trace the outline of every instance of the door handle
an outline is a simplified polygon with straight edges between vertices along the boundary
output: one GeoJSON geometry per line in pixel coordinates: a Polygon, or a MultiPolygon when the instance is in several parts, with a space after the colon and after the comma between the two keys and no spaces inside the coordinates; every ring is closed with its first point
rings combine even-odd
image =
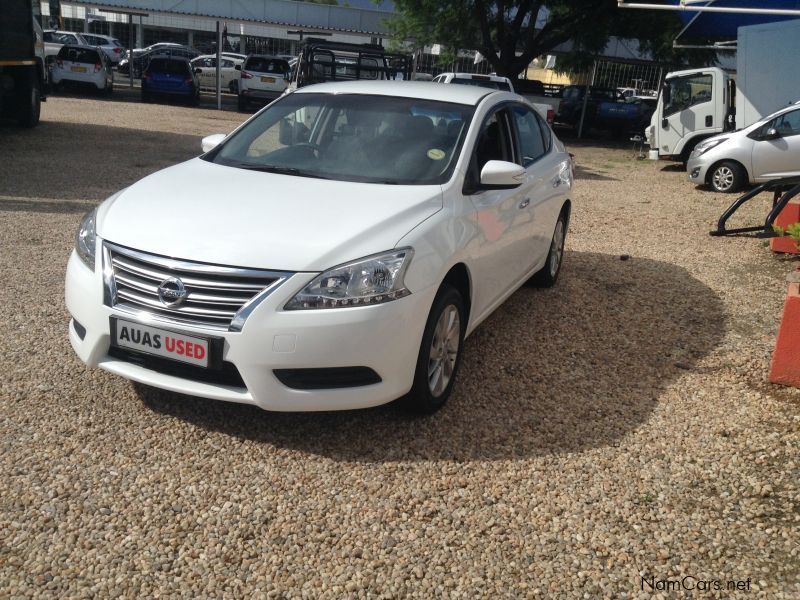
{"type": "Polygon", "coordinates": [[[519,209],[523,209],[527,207],[530,203],[530,199],[529,198],[525,198],[519,203],[518,207],[519,209]]]}

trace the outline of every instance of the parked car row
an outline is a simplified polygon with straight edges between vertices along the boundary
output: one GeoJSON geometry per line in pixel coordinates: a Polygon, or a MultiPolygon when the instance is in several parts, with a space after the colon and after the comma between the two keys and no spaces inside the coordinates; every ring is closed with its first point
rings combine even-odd
{"type": "Polygon", "coordinates": [[[90,46],[100,48],[112,65],[118,64],[123,59],[124,49],[119,40],[111,36],[96,34],[70,32],[54,30],[47,30],[42,33],[45,45],[45,54],[50,64],[54,61],[59,52],[64,45],[83,46],[90,46]]]}

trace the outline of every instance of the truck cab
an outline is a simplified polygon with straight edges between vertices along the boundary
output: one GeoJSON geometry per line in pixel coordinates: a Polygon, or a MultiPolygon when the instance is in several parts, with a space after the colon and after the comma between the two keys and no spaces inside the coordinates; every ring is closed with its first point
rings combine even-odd
{"type": "Polygon", "coordinates": [[[649,157],[686,162],[694,147],[702,140],[725,131],[733,127],[735,87],[730,76],[717,67],[671,72],[666,77],[649,127],[646,132],[646,139],[651,149],[649,157]]]}

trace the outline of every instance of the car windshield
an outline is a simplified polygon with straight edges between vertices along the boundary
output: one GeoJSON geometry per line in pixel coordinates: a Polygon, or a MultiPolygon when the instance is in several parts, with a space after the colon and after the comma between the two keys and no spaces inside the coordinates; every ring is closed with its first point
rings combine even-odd
{"type": "Polygon", "coordinates": [[[273,59],[262,57],[249,57],[244,68],[247,70],[263,73],[273,73],[283,75],[289,72],[289,66],[287,61],[279,59],[273,59]]]}
{"type": "Polygon", "coordinates": [[[295,93],[275,102],[204,158],[216,163],[241,168],[300,176],[358,182],[413,185],[438,184],[447,181],[452,173],[474,110],[471,106],[411,98],[345,94],[295,93]]]}
{"type": "Polygon", "coordinates": [[[164,58],[155,58],[150,61],[148,68],[148,71],[162,73],[184,75],[189,71],[187,63],[181,60],[172,60],[164,58]]]}
{"type": "Polygon", "coordinates": [[[94,64],[99,61],[99,57],[97,51],[93,49],[88,49],[69,47],[66,46],[61,48],[58,54],[59,59],[72,62],[94,64]]]}

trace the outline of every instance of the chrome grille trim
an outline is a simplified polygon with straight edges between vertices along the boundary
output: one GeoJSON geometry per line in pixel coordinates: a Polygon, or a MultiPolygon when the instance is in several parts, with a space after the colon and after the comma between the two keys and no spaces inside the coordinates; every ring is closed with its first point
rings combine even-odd
{"type": "Polygon", "coordinates": [[[108,242],[103,242],[104,304],[142,320],[191,325],[220,330],[241,331],[247,318],[261,301],[293,274],[285,272],[232,267],[185,261],[142,252],[108,242]],[[178,306],[165,306],[158,297],[158,286],[170,277],[179,277],[184,284],[188,294],[184,303],[178,306]]]}

